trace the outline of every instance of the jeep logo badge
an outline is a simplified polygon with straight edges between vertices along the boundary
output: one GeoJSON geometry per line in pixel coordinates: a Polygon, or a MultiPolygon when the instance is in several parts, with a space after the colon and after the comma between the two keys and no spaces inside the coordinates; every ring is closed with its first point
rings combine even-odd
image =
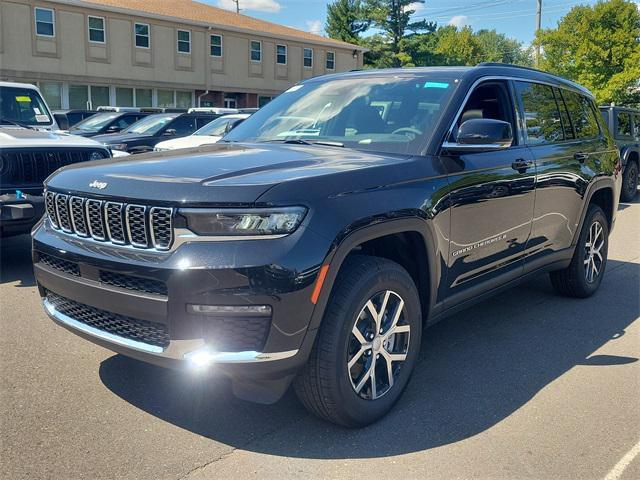
{"type": "Polygon", "coordinates": [[[108,184],[105,182],[101,182],[97,180],[95,180],[89,184],[89,187],[92,188],[96,188],[101,190],[107,187],[108,184]]]}

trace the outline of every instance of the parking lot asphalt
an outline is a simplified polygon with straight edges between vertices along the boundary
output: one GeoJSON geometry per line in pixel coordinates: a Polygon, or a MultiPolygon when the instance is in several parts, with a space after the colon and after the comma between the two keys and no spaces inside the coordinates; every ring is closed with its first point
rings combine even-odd
{"type": "Polygon", "coordinates": [[[546,277],[536,279],[437,324],[425,332],[420,361],[409,386],[393,411],[381,421],[362,430],[347,430],[327,424],[307,414],[291,391],[276,405],[263,406],[234,399],[225,380],[188,376],[140,363],[91,344],[54,325],[43,313],[31,271],[29,238],[25,236],[2,240],[0,292],[0,479],[89,479],[318,478],[433,478],[640,479],[640,201],[630,204],[622,204],[611,240],[606,276],[598,294],[583,301],[556,296],[546,277]]]}

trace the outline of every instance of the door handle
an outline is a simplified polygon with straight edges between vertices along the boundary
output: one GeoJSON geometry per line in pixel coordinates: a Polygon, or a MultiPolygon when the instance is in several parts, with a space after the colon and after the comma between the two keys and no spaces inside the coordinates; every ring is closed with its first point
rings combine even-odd
{"type": "Polygon", "coordinates": [[[521,173],[523,173],[528,169],[534,166],[534,162],[533,161],[529,161],[522,159],[518,159],[511,163],[512,168],[517,171],[521,173]]]}
{"type": "Polygon", "coordinates": [[[581,163],[583,163],[589,158],[589,154],[587,153],[583,153],[579,152],[581,153],[575,153],[573,158],[581,163]]]}

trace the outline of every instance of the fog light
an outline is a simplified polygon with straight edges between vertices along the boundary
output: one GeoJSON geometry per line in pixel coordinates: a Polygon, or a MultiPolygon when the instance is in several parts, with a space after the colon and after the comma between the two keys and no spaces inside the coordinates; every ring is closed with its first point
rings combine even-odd
{"type": "Polygon", "coordinates": [[[214,362],[215,356],[215,352],[206,347],[201,349],[191,352],[185,354],[184,358],[189,364],[192,368],[197,369],[203,369],[208,367],[214,362]]]}
{"type": "Polygon", "coordinates": [[[187,304],[187,312],[193,314],[198,314],[221,317],[245,317],[260,316],[262,317],[271,316],[272,310],[271,306],[265,305],[226,306],[218,305],[209,305],[187,304]]]}

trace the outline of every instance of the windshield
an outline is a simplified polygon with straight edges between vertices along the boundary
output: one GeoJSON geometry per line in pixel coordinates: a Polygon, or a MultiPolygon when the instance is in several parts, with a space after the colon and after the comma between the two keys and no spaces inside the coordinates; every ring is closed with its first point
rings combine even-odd
{"type": "Polygon", "coordinates": [[[120,115],[120,114],[116,112],[114,113],[102,113],[91,116],[84,120],[77,123],[76,125],[72,126],[70,130],[94,131],[98,131],[107,125],[114,119],[120,115]]]}
{"type": "Polygon", "coordinates": [[[317,81],[294,86],[275,99],[225,136],[225,141],[258,142],[327,142],[352,148],[392,153],[417,154],[433,129],[457,84],[455,78],[436,72],[419,74],[403,74],[391,76],[346,78],[323,82],[317,81]]]}
{"type": "Polygon", "coordinates": [[[52,120],[49,111],[39,93],[35,90],[26,88],[6,87],[0,87],[0,121],[3,123],[16,123],[24,125],[52,125],[52,120]]]}
{"type": "Polygon", "coordinates": [[[224,116],[216,119],[212,121],[196,131],[193,135],[204,136],[222,136],[225,134],[227,127],[230,122],[234,122],[240,120],[236,117],[230,118],[228,116],[224,116]]]}
{"type": "Polygon", "coordinates": [[[122,131],[122,133],[129,133],[153,135],[157,133],[175,118],[179,114],[158,114],[154,115],[151,115],[140,120],[122,131]]]}

